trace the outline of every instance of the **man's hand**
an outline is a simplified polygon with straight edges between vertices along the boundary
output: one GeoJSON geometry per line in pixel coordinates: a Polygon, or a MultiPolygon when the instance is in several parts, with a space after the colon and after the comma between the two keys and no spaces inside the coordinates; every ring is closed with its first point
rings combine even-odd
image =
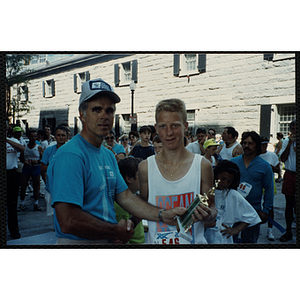
{"type": "Polygon", "coordinates": [[[128,242],[132,237],[134,233],[134,225],[132,221],[130,220],[125,221],[124,219],[123,219],[119,221],[117,225],[119,228],[118,227],[119,233],[119,239],[114,240],[112,241],[116,244],[124,244],[128,242]]]}
{"type": "Polygon", "coordinates": [[[195,209],[193,214],[192,217],[193,221],[196,222],[200,221],[205,222],[209,221],[212,222],[215,220],[211,219],[212,214],[212,210],[207,206],[202,203],[200,203],[195,209]]]}
{"type": "Polygon", "coordinates": [[[182,215],[186,212],[186,208],[182,207],[175,207],[177,208],[168,209],[163,211],[162,216],[162,218],[164,222],[165,223],[172,226],[176,226],[177,224],[177,222],[175,218],[176,216],[180,216],[182,215]]]}
{"type": "Polygon", "coordinates": [[[268,220],[268,214],[265,213],[261,211],[257,214],[259,214],[259,218],[260,217],[262,222],[260,223],[266,223],[268,220]]]}

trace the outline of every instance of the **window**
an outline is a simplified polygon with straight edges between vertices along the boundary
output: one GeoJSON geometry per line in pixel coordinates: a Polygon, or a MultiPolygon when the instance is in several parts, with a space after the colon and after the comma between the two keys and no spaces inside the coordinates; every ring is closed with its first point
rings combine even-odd
{"type": "Polygon", "coordinates": [[[43,81],[42,85],[43,91],[43,97],[49,98],[50,97],[54,97],[55,95],[55,84],[53,79],[49,80],[43,81]]]}
{"type": "Polygon", "coordinates": [[[18,93],[19,101],[27,101],[28,99],[28,87],[25,85],[21,85],[23,86],[19,86],[18,89],[18,93]]]}
{"type": "Polygon", "coordinates": [[[180,76],[178,77],[186,76],[195,75],[206,72],[206,54],[174,54],[174,76],[180,76]]]}
{"type": "Polygon", "coordinates": [[[74,92],[77,93],[81,93],[81,87],[83,83],[90,80],[90,76],[89,71],[85,71],[87,72],[83,72],[74,74],[74,92]]]}
{"type": "Polygon", "coordinates": [[[123,86],[130,85],[131,81],[133,81],[137,84],[137,60],[133,60],[133,61],[124,62],[124,63],[115,64],[114,67],[114,76],[115,86],[123,86]]]}
{"type": "Polygon", "coordinates": [[[195,110],[187,110],[187,115],[188,127],[188,131],[190,131],[193,135],[195,132],[195,110]]]}
{"type": "Polygon", "coordinates": [[[289,125],[295,118],[296,120],[296,115],[295,111],[296,111],[295,105],[279,105],[278,108],[278,122],[279,124],[278,129],[279,127],[278,131],[283,133],[284,137],[287,137],[289,132],[289,125]]]}
{"type": "Polygon", "coordinates": [[[47,57],[46,55],[35,55],[31,61],[30,64],[36,64],[45,62],[47,57]]]}
{"type": "Polygon", "coordinates": [[[273,60],[273,55],[274,57],[273,53],[269,53],[271,54],[268,53],[266,54],[264,54],[264,60],[271,61],[273,60]]]}

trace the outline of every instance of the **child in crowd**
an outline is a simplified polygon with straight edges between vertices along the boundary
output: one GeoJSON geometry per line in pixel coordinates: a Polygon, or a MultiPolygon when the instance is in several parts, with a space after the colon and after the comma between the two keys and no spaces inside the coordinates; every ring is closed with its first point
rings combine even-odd
{"type": "MultiPolygon", "coordinates": [[[[121,174],[125,181],[130,191],[135,195],[140,189],[140,185],[138,175],[138,165],[142,160],[141,158],[127,157],[118,162],[119,169],[121,174]]],[[[126,220],[131,219],[135,226],[134,233],[132,237],[128,243],[131,244],[136,244],[145,243],[144,227],[141,220],[136,218],[132,216],[122,208],[115,202],[114,204],[116,212],[116,218],[118,223],[122,219],[126,220]]]]}
{"type": "MultiPolygon", "coordinates": [[[[214,169],[214,176],[215,180],[220,180],[217,188],[215,191],[215,202],[218,212],[216,220],[216,226],[211,228],[206,228],[205,233],[205,238],[209,244],[233,244],[233,235],[238,235],[240,231],[249,226],[253,226],[261,222],[261,220],[255,210],[239,192],[237,192],[237,187],[239,186],[240,174],[238,166],[233,162],[226,160],[221,160],[214,169]],[[241,222],[237,226],[233,228],[233,223],[241,222]]],[[[208,223],[205,227],[209,227],[208,223]]]]}
{"type": "Polygon", "coordinates": [[[141,143],[135,146],[130,154],[135,157],[141,157],[144,161],[148,157],[155,154],[154,150],[150,142],[151,134],[152,132],[150,127],[148,126],[142,126],[140,129],[140,135],[141,143]]]}
{"type": "Polygon", "coordinates": [[[153,147],[156,155],[160,153],[163,149],[162,145],[162,141],[160,139],[158,135],[156,135],[153,140],[153,147]]]}

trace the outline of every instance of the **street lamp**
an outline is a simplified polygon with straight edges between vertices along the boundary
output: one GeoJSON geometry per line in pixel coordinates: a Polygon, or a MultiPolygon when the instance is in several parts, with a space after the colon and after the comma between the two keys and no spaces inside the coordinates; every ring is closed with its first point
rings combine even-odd
{"type": "Polygon", "coordinates": [[[131,95],[131,131],[136,131],[137,129],[136,118],[134,122],[134,92],[136,88],[136,85],[134,81],[131,81],[130,85],[131,95]]]}
{"type": "Polygon", "coordinates": [[[12,99],[11,104],[12,104],[13,114],[13,124],[15,124],[15,108],[16,104],[14,99],[12,99]]]}

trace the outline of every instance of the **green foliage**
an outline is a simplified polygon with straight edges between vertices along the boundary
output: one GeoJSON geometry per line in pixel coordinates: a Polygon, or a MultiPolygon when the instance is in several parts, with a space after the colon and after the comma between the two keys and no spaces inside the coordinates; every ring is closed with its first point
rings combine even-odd
{"type": "Polygon", "coordinates": [[[24,115],[29,112],[30,108],[29,104],[31,103],[28,99],[20,101],[21,94],[25,92],[18,87],[22,84],[28,85],[29,81],[26,76],[35,71],[32,69],[28,69],[24,67],[34,58],[39,55],[19,54],[6,54],[6,98],[7,108],[6,113],[7,119],[12,116],[16,113],[18,118],[22,117],[24,115]],[[18,95],[11,98],[11,88],[15,86],[18,90],[18,95]]]}

